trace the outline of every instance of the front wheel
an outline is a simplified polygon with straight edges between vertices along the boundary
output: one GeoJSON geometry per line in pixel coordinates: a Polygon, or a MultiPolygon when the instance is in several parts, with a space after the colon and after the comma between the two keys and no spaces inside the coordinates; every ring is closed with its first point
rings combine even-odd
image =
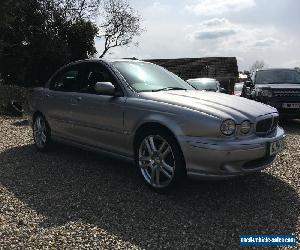
{"type": "Polygon", "coordinates": [[[35,144],[36,147],[38,151],[44,151],[48,150],[50,143],[50,129],[47,122],[44,117],[40,114],[36,115],[33,121],[33,136],[35,144]]]}
{"type": "Polygon", "coordinates": [[[148,185],[155,190],[164,192],[170,189],[184,180],[186,176],[185,163],[181,150],[175,138],[169,132],[159,129],[153,129],[143,134],[138,138],[136,150],[136,162],[139,168],[143,178],[147,185],[148,185]]]}

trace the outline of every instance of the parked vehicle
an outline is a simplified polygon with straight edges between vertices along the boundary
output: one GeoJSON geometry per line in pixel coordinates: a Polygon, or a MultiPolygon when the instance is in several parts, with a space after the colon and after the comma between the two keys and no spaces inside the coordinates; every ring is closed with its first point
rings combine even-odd
{"type": "Polygon", "coordinates": [[[198,90],[207,91],[217,92],[226,93],[226,91],[224,88],[220,87],[220,83],[216,79],[208,78],[194,78],[196,79],[191,79],[187,80],[188,83],[196,89],[198,90]]]}
{"type": "Polygon", "coordinates": [[[245,98],[252,99],[250,88],[251,87],[247,87],[247,83],[245,82],[238,82],[240,83],[235,83],[234,89],[232,93],[230,94],[237,96],[243,97],[245,98]]]}
{"type": "Polygon", "coordinates": [[[65,143],[91,150],[108,152],[131,159],[134,159],[145,182],[155,190],[164,191],[185,179],[186,176],[197,178],[226,178],[255,172],[265,168],[283,148],[284,130],[278,126],[278,114],[275,108],[242,98],[211,92],[198,92],[177,76],[161,67],[147,62],[127,60],[89,60],[72,63],[62,68],[51,77],[44,88],[35,89],[29,102],[33,120],[33,136],[37,150],[46,151],[53,141],[65,143]]]}
{"type": "Polygon", "coordinates": [[[237,96],[242,96],[243,92],[243,89],[245,85],[244,82],[238,82],[240,83],[235,83],[234,88],[234,92],[233,94],[237,96]]]}
{"type": "Polygon", "coordinates": [[[248,82],[248,86],[250,87],[251,91],[252,99],[272,106],[276,108],[279,112],[282,118],[300,118],[300,72],[294,69],[267,69],[263,70],[259,70],[252,75],[252,82],[248,82]]]}

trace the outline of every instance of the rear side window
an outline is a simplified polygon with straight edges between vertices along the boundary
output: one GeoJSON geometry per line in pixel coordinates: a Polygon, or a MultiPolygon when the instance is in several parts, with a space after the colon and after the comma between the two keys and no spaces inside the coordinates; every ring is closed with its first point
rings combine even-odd
{"type": "Polygon", "coordinates": [[[80,72],[79,67],[72,67],[67,69],[66,69],[59,73],[51,80],[50,87],[51,90],[69,92],[74,92],[78,90],[79,89],[80,81],[80,72]]]}

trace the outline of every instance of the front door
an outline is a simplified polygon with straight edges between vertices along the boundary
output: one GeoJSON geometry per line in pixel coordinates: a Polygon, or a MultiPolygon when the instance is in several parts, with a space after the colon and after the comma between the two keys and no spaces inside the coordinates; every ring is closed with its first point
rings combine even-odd
{"type": "Polygon", "coordinates": [[[73,134],[77,137],[76,140],[84,144],[115,152],[121,152],[124,145],[123,117],[124,111],[124,106],[126,101],[126,97],[122,96],[122,91],[116,79],[110,71],[105,66],[100,63],[86,63],[86,80],[80,91],[73,97],[72,106],[73,118],[72,116],[73,124],[73,134]],[[94,89],[94,87],[97,82],[110,82],[114,84],[116,88],[121,94],[120,96],[112,96],[97,94],[94,89]]]}
{"type": "Polygon", "coordinates": [[[58,72],[50,82],[49,90],[47,90],[45,97],[46,107],[45,114],[51,128],[51,131],[54,136],[57,136],[70,139],[74,138],[72,130],[73,122],[72,124],[73,116],[71,106],[75,94],[82,79],[83,72],[82,71],[80,65],[74,65],[64,68],[62,71],[58,72]]]}

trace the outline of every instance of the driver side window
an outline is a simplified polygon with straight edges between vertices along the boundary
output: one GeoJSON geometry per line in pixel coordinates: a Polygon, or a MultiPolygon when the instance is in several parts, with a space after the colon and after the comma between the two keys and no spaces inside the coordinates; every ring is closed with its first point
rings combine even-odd
{"type": "Polygon", "coordinates": [[[56,75],[51,81],[50,85],[50,89],[56,91],[73,92],[78,90],[79,85],[80,81],[80,72],[78,67],[72,67],[67,69],[66,69],[56,75]]]}

